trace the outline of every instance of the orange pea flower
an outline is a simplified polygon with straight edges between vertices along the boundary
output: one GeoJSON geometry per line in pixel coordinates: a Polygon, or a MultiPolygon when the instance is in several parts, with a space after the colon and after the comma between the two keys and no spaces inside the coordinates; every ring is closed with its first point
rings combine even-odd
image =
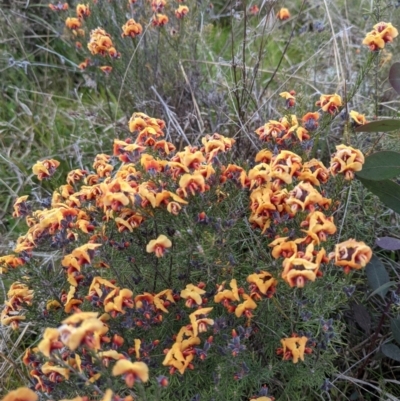
{"type": "Polygon", "coordinates": [[[277,284],[277,280],[269,273],[264,271],[260,271],[259,273],[254,273],[248,276],[246,280],[250,285],[251,295],[256,294],[261,294],[267,298],[271,298],[275,292],[275,288],[277,284]]]}
{"type": "Polygon", "coordinates": [[[60,164],[57,160],[51,159],[48,160],[38,161],[32,168],[33,173],[38,176],[36,177],[40,180],[41,180],[49,178],[54,174],[57,168],[60,164]]]}
{"type": "Polygon", "coordinates": [[[76,7],[76,13],[78,18],[80,19],[85,18],[89,16],[90,16],[90,9],[88,4],[86,5],[82,4],[78,4],[76,7]]]}
{"type": "Polygon", "coordinates": [[[304,163],[301,170],[298,174],[297,180],[311,183],[311,184],[319,187],[321,183],[325,183],[328,181],[330,172],[323,164],[322,162],[316,159],[312,159],[309,161],[304,163]]]}
{"type": "Polygon", "coordinates": [[[303,116],[301,120],[305,128],[309,131],[315,131],[317,128],[319,124],[318,123],[320,116],[318,112],[308,112],[303,116]]]}
{"type": "Polygon", "coordinates": [[[207,326],[211,326],[214,324],[214,320],[209,318],[207,318],[207,316],[213,309],[213,307],[210,307],[206,308],[202,308],[198,309],[194,312],[189,315],[190,321],[192,326],[193,334],[194,337],[197,337],[199,333],[201,333],[207,331],[207,326]]]}
{"type": "Polygon", "coordinates": [[[134,19],[129,19],[126,23],[126,24],[122,26],[123,33],[120,35],[123,37],[129,36],[133,38],[141,34],[142,34],[143,30],[142,26],[140,23],[136,23],[134,19]]]}
{"type": "Polygon", "coordinates": [[[206,291],[199,287],[192,284],[188,284],[185,289],[181,290],[180,296],[185,299],[186,299],[186,301],[185,305],[189,308],[194,306],[195,304],[200,305],[202,304],[202,300],[201,295],[205,294],[206,291]]]}
{"type": "Polygon", "coordinates": [[[151,3],[151,7],[154,13],[155,12],[161,12],[165,6],[166,5],[166,1],[164,0],[152,0],[151,3]]]}
{"type": "Polygon", "coordinates": [[[41,370],[43,374],[47,376],[50,381],[58,383],[62,380],[61,378],[68,380],[69,378],[70,373],[68,368],[65,368],[58,366],[53,365],[53,362],[47,362],[42,365],[41,370]]]}
{"type": "Polygon", "coordinates": [[[299,359],[304,361],[304,354],[313,352],[310,348],[306,348],[306,343],[307,345],[308,338],[304,336],[301,337],[295,337],[285,338],[280,340],[282,347],[277,350],[277,354],[283,354],[283,359],[286,360],[293,359],[293,363],[298,363],[299,359]]]}
{"type": "Polygon", "coordinates": [[[376,51],[384,48],[385,44],[389,42],[392,42],[394,38],[398,36],[398,30],[389,23],[381,22],[373,26],[375,28],[367,34],[362,43],[363,44],[369,46],[371,51],[376,51]]]}
{"type": "Polygon", "coordinates": [[[283,21],[289,19],[291,16],[289,10],[286,8],[281,8],[277,14],[276,15],[277,18],[283,21]]]}
{"type": "Polygon", "coordinates": [[[314,211],[307,215],[306,220],[301,223],[301,227],[306,227],[308,230],[301,230],[307,234],[307,238],[305,242],[307,243],[311,241],[316,245],[320,245],[320,241],[327,241],[327,235],[333,235],[336,231],[336,225],[335,227],[333,216],[328,217],[319,211],[314,211]]]}
{"type": "Polygon", "coordinates": [[[188,197],[188,191],[194,196],[198,192],[204,193],[208,188],[205,182],[205,179],[202,174],[196,172],[193,174],[185,174],[180,178],[179,185],[178,194],[182,193],[184,197],[188,197]]]}
{"type": "Polygon", "coordinates": [[[161,235],[156,239],[152,240],[147,244],[146,249],[147,252],[150,253],[154,252],[157,258],[163,257],[166,252],[167,248],[169,248],[172,246],[172,242],[165,235],[161,235]]]}
{"type": "Polygon", "coordinates": [[[247,318],[251,318],[253,316],[252,311],[253,310],[257,308],[257,305],[251,297],[252,296],[246,295],[248,294],[243,294],[243,296],[244,302],[238,305],[236,309],[235,308],[235,313],[236,317],[240,317],[244,314],[247,318]]]}
{"type": "Polygon", "coordinates": [[[335,176],[340,173],[344,175],[346,180],[352,180],[354,177],[354,172],[361,171],[365,160],[364,156],[361,151],[345,145],[337,145],[336,148],[337,152],[332,155],[330,166],[330,171],[333,176],[335,176]]]}
{"type": "Polygon", "coordinates": [[[276,259],[280,257],[289,258],[293,255],[297,253],[297,243],[294,241],[287,241],[288,237],[279,237],[270,243],[269,246],[273,248],[271,255],[276,259]]]}
{"type": "Polygon", "coordinates": [[[100,66],[99,69],[104,73],[107,75],[109,75],[112,71],[113,68],[110,66],[100,66]]]}
{"type": "Polygon", "coordinates": [[[187,15],[189,11],[189,8],[186,6],[182,5],[178,7],[179,8],[175,10],[175,16],[179,19],[181,19],[187,15]]]}
{"type": "Polygon", "coordinates": [[[9,267],[14,268],[15,268],[24,264],[25,264],[25,261],[21,258],[14,255],[6,255],[1,257],[0,258],[0,274],[6,273],[7,272],[9,267]]]}
{"type": "Polygon", "coordinates": [[[259,7],[256,5],[254,5],[249,8],[249,13],[252,15],[257,15],[259,12],[259,7]]]}
{"type": "Polygon", "coordinates": [[[287,205],[289,205],[292,212],[295,213],[300,209],[303,211],[307,210],[314,211],[316,205],[324,209],[328,208],[331,203],[331,200],[323,197],[310,183],[306,182],[301,182],[288,194],[290,195],[285,201],[287,205]]]}
{"type": "Polygon", "coordinates": [[[94,255],[94,251],[98,248],[102,246],[102,244],[97,244],[89,243],[74,249],[71,254],[71,255],[77,259],[79,265],[88,264],[90,264],[92,259],[94,255]]]}
{"type": "Polygon", "coordinates": [[[37,401],[39,398],[37,394],[35,392],[28,388],[24,387],[21,387],[17,389],[8,393],[2,400],[3,401],[37,401]]]}
{"type": "Polygon", "coordinates": [[[155,295],[153,299],[154,305],[157,309],[162,311],[168,314],[168,310],[166,309],[171,303],[175,303],[175,299],[174,299],[172,290],[170,289],[166,289],[155,295]]]}
{"type": "Polygon", "coordinates": [[[87,58],[82,62],[78,65],[78,67],[79,69],[84,70],[90,66],[91,64],[91,60],[88,58],[87,58]]]}
{"type": "Polygon", "coordinates": [[[279,94],[282,97],[286,100],[286,107],[289,108],[290,108],[295,106],[296,100],[295,98],[296,92],[292,90],[293,91],[287,92],[283,92],[279,94]]]}
{"type": "Polygon", "coordinates": [[[120,359],[114,366],[112,371],[112,375],[115,376],[123,375],[126,385],[131,389],[136,381],[143,382],[147,382],[149,378],[149,370],[147,365],[143,362],[132,362],[128,360],[124,359],[120,359]]]}
{"type": "Polygon", "coordinates": [[[335,114],[342,105],[342,100],[340,96],[335,93],[336,94],[330,95],[322,95],[320,96],[320,100],[316,102],[316,106],[317,106],[321,107],[322,111],[327,112],[331,114],[335,114]]]}
{"type": "Polygon", "coordinates": [[[263,126],[257,129],[255,132],[259,137],[260,140],[263,141],[268,142],[272,140],[272,139],[275,140],[279,139],[286,134],[287,129],[281,122],[273,120],[271,120],[263,126]]]}
{"type": "Polygon", "coordinates": [[[343,267],[346,274],[350,272],[352,268],[357,270],[365,267],[367,263],[371,260],[373,254],[371,248],[367,246],[364,242],[353,240],[355,239],[350,239],[336,245],[335,251],[329,254],[329,258],[334,260],[335,265],[343,267]]]}
{"type": "Polygon", "coordinates": [[[360,126],[368,123],[364,114],[361,114],[354,110],[351,110],[349,114],[352,122],[355,126],[360,126]]]}
{"type": "Polygon", "coordinates": [[[153,17],[152,24],[153,26],[157,26],[161,27],[167,24],[169,20],[167,16],[163,14],[155,14],[153,17]]]}
{"type": "Polygon", "coordinates": [[[29,214],[30,209],[27,203],[27,201],[29,197],[29,195],[25,195],[25,196],[18,197],[14,202],[13,207],[14,208],[13,217],[20,217],[25,216],[29,214]]]}
{"type": "Polygon", "coordinates": [[[196,345],[200,344],[200,339],[197,337],[190,337],[186,339],[183,339],[183,335],[186,334],[190,335],[193,333],[191,331],[187,331],[185,327],[183,327],[177,337],[176,341],[173,345],[171,349],[169,349],[163,362],[163,366],[171,366],[170,372],[173,373],[177,369],[182,375],[188,367],[193,367],[191,364],[192,361],[196,352],[193,347],[196,345]]]}
{"type": "Polygon", "coordinates": [[[72,29],[70,30],[75,30],[81,27],[82,25],[82,24],[79,18],[73,17],[68,17],[66,20],[65,24],[67,28],[72,29]]]}
{"type": "Polygon", "coordinates": [[[222,303],[222,304],[231,314],[236,308],[237,307],[231,303],[234,301],[240,301],[239,290],[237,286],[237,282],[236,279],[232,279],[230,283],[231,290],[225,289],[224,288],[224,282],[223,284],[219,286],[217,294],[214,297],[214,302],[218,303],[222,303]]]}
{"type": "Polygon", "coordinates": [[[79,327],[75,327],[71,326],[65,324],[58,328],[60,332],[60,337],[61,341],[73,351],[81,345],[85,345],[89,348],[94,350],[98,350],[101,348],[100,343],[100,337],[104,335],[108,331],[108,327],[100,320],[96,318],[89,318],[82,323],[79,327]]]}

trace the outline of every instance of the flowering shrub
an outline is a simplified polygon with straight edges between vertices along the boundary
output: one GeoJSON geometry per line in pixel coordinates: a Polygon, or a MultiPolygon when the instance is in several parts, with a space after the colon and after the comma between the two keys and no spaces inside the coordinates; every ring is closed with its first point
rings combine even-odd
{"type": "MultiPolygon", "coordinates": [[[[350,104],[336,93],[322,94],[315,104],[320,110],[304,111],[293,90],[282,92],[286,113],[255,128],[261,150],[245,161],[234,158],[239,140],[217,133],[205,135],[198,142],[183,147],[166,136],[168,121],[135,112],[128,122],[123,139],[115,137],[112,152],[97,154],[91,167],[73,169],[63,178],[56,159],[39,160],[31,169],[42,186],[35,195],[16,198],[13,216],[25,219],[27,231],[17,239],[13,253],[0,257],[0,271],[10,283],[0,318],[1,325],[17,332],[27,329],[34,338],[22,357],[32,389],[18,388],[3,400],[37,400],[39,394],[52,399],[97,400],[198,399],[253,399],[263,401],[293,398],[310,399],[333,386],[330,382],[337,375],[348,330],[340,316],[345,313],[355,287],[351,284],[365,281],[364,267],[371,261],[372,249],[365,243],[349,237],[338,228],[343,188],[348,189],[365,162],[364,153],[348,144],[335,145],[329,156],[318,153],[319,135],[350,104]]],[[[178,54],[185,26],[193,13],[211,5],[175,5],[158,0],[145,3],[130,1],[125,6],[113,1],[112,23],[100,24],[104,3],[78,4],[65,20],[65,29],[83,58],[79,68],[87,73],[99,70],[120,86],[118,103],[125,85],[140,69],[149,71],[135,80],[146,88],[158,79],[158,52],[162,39],[178,54]],[[119,64],[131,50],[132,55],[126,64],[119,64]],[[175,23],[168,38],[165,27],[175,23]],[[148,38],[153,47],[141,46],[148,38]],[[136,69],[129,69],[134,59],[136,69]],[[113,30],[118,23],[118,36],[113,30]]],[[[376,52],[398,35],[392,24],[380,22],[363,42],[376,52]]],[[[349,127],[367,124],[365,116],[351,109],[349,127]]],[[[50,9],[62,15],[69,10],[68,4],[49,5],[50,9]]],[[[291,18],[288,9],[283,8],[275,15],[281,22],[291,18]]],[[[139,96],[128,91],[137,102],[146,99],[138,89],[139,96]]],[[[261,11],[253,4],[248,11],[255,16],[261,11]]],[[[239,117],[244,120],[244,113],[237,99],[239,117]]],[[[240,86],[236,81],[235,97],[240,86]]],[[[237,65],[233,56],[232,69],[237,65]]]]}
{"type": "MultiPolygon", "coordinates": [[[[17,240],[14,254],[1,257],[2,272],[15,278],[1,315],[1,323],[18,330],[25,320],[35,327],[47,326],[37,345],[27,349],[24,357],[35,391],[47,393],[53,398],[101,395],[103,400],[136,397],[162,390],[165,397],[206,396],[210,388],[215,387],[214,399],[226,399],[237,393],[244,397],[265,396],[262,386],[267,384],[275,397],[289,388],[312,392],[335,372],[334,355],[327,345],[341,341],[342,329],[337,325],[327,337],[321,329],[320,315],[328,318],[347,303],[343,285],[353,279],[349,272],[363,268],[373,255],[368,246],[351,238],[334,246],[336,229],[333,213],[338,205],[334,187],[352,179],[364,161],[361,151],[345,145],[339,145],[328,167],[318,160],[310,158],[302,146],[311,136],[320,114],[313,112],[299,118],[292,114],[266,123],[255,132],[266,146],[257,154],[251,166],[235,164],[229,157],[236,140],[216,133],[203,137],[201,147],[188,146],[178,152],[164,137],[165,121],[135,112],[129,122],[130,137],[114,141],[113,154],[97,154],[91,170],[75,169],[66,176],[66,183],[55,189],[50,199],[37,202],[23,196],[14,203],[14,215],[25,218],[29,230],[17,240]],[[278,374],[285,388],[273,383],[278,374]],[[314,298],[318,293],[325,298],[323,303],[314,298]],[[299,154],[286,150],[289,143],[299,154]],[[38,250],[50,256],[43,260],[38,250]],[[329,286],[329,293],[319,291],[329,286]],[[293,370],[290,360],[299,367],[293,370]],[[236,386],[226,384],[234,380],[236,386]]],[[[51,179],[58,165],[55,160],[44,160],[33,166],[39,180],[51,179]]],[[[328,103],[340,105],[340,96],[327,96],[328,103]]],[[[333,113],[337,110],[321,101],[323,112],[333,113]]]]}

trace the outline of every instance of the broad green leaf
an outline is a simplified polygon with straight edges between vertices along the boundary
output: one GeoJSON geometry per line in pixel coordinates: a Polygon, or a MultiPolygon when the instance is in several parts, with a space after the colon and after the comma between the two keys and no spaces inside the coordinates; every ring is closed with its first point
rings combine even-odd
{"type": "Polygon", "coordinates": [[[383,249],[392,251],[399,250],[400,250],[400,239],[395,238],[391,237],[382,237],[376,239],[375,244],[376,245],[383,249]]]}
{"type": "Polygon", "coordinates": [[[392,343],[388,343],[390,344],[386,344],[382,345],[381,349],[383,354],[387,357],[400,362],[400,348],[396,345],[392,343]]]}
{"type": "Polygon", "coordinates": [[[394,182],[390,180],[382,180],[380,181],[364,179],[365,178],[357,177],[369,191],[378,196],[381,201],[388,207],[394,211],[400,214],[400,186],[394,182]]]}
{"type": "Polygon", "coordinates": [[[400,344],[400,318],[396,318],[398,319],[391,319],[390,323],[393,336],[396,341],[400,344]]]}
{"type": "Polygon", "coordinates": [[[366,265],[366,272],[369,285],[373,291],[376,291],[376,294],[380,295],[384,299],[388,291],[387,286],[385,289],[384,285],[390,281],[389,276],[382,262],[377,256],[373,255],[370,262],[366,265]]]}
{"type": "Polygon", "coordinates": [[[379,293],[384,292],[382,291],[387,291],[390,287],[395,286],[397,283],[393,281],[390,281],[382,285],[375,290],[370,294],[368,298],[370,298],[379,293]]]}
{"type": "Polygon", "coordinates": [[[371,180],[378,180],[389,179],[394,178],[400,175],[400,153],[392,151],[383,151],[372,154],[365,159],[365,162],[361,171],[357,173],[357,177],[359,177],[371,180]]]}
{"type": "Polygon", "coordinates": [[[400,129],[400,120],[390,119],[383,119],[385,120],[374,121],[360,126],[355,129],[356,132],[387,132],[396,130],[400,129]]]}
{"type": "Polygon", "coordinates": [[[400,64],[399,62],[395,62],[390,69],[389,74],[389,81],[391,85],[398,94],[400,94],[400,64]]]}

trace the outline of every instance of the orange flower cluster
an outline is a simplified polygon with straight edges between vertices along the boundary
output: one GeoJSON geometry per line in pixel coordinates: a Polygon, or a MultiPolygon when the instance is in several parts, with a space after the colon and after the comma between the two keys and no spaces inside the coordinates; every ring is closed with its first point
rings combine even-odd
{"type": "MultiPolygon", "coordinates": [[[[303,160],[298,154],[282,148],[308,141],[318,126],[319,113],[311,112],[298,119],[294,114],[270,121],[256,131],[261,140],[277,150],[263,149],[255,155],[255,164],[248,168],[225,162],[235,140],[216,133],[203,137],[200,146],[187,146],[177,152],[174,145],[164,139],[165,122],[142,113],[134,113],[129,121],[130,137],[115,140],[112,154],[97,154],[91,170],[76,169],[67,174],[65,183],[55,190],[49,203],[34,211],[28,197],[19,197],[14,204],[14,217],[25,217],[28,231],[17,240],[15,254],[0,257],[1,272],[24,265],[44,244],[63,251],[59,262],[68,284],[42,303],[45,315],[64,314],[68,316],[58,328],[47,327],[37,348],[27,351],[24,359],[37,390],[50,393],[56,385],[72,378],[77,372],[90,383],[100,383],[100,366],[110,367],[113,376],[121,376],[127,387],[149,380],[149,366],[161,365],[181,374],[206,358],[225,320],[216,314],[220,311],[231,320],[240,319],[247,321],[243,334],[234,333],[226,348],[234,357],[247,348],[240,341],[251,335],[252,319],[261,303],[274,296],[279,279],[291,287],[302,287],[320,277],[329,260],[347,272],[365,267],[372,256],[371,248],[352,239],[339,244],[328,256],[324,246],[337,232],[332,214],[332,200],[325,197],[324,186],[330,178],[340,174],[351,180],[362,167],[364,157],[360,151],[344,145],[338,146],[329,169],[318,159],[303,160]],[[283,260],[274,273],[259,269],[237,275],[232,267],[219,269],[222,284],[190,283],[194,276],[176,271],[172,261],[176,252],[181,259],[183,230],[159,223],[158,215],[173,220],[179,215],[185,221],[194,209],[196,224],[222,233],[223,224],[210,214],[211,202],[229,202],[230,188],[235,188],[248,203],[249,222],[254,230],[270,240],[272,258],[283,260]],[[130,282],[131,273],[143,276],[134,259],[146,257],[150,264],[146,274],[154,279],[153,289],[140,289],[134,283],[144,279],[137,276],[130,282]],[[162,327],[174,334],[165,342],[147,336],[151,327],[162,327]],[[124,255],[127,266],[119,266],[121,258],[113,258],[133,245],[144,254],[124,255]],[[122,327],[136,329],[134,339],[128,339],[122,327]],[[161,361],[160,343],[165,349],[161,361]],[[127,273],[125,282],[118,275],[127,273]],[[210,330],[214,336],[205,338],[210,330]],[[165,284],[161,288],[158,278],[165,284]]],[[[10,289],[0,323],[17,328],[23,312],[34,301],[33,292],[25,285],[15,282],[10,289]]],[[[280,354],[296,363],[308,352],[306,336],[281,339],[280,354]]],[[[38,164],[37,172],[43,178],[52,176],[57,162],[52,160],[38,164]]],[[[206,249],[197,244],[198,253],[190,262],[200,263],[206,249]]],[[[99,28],[94,36],[110,44],[110,37],[99,28]]],[[[334,112],[335,98],[322,105],[328,112],[334,112]]],[[[238,379],[247,372],[245,364],[234,376],[238,379]]],[[[163,376],[158,384],[166,383],[163,376]]]]}
{"type": "Polygon", "coordinates": [[[244,315],[249,321],[253,316],[252,311],[257,308],[257,304],[255,300],[259,301],[266,298],[271,298],[275,292],[277,281],[269,272],[261,271],[258,273],[254,273],[248,276],[246,280],[249,284],[250,294],[246,294],[243,288],[238,288],[236,279],[232,279],[230,283],[231,290],[225,289],[225,282],[218,286],[217,293],[214,298],[214,302],[222,304],[229,313],[234,313],[238,318],[244,315]],[[242,303],[236,303],[241,301],[242,297],[242,303]]]}
{"type": "Polygon", "coordinates": [[[117,52],[115,48],[111,39],[111,35],[108,34],[104,29],[100,28],[95,28],[97,29],[92,30],[90,34],[90,40],[87,46],[92,55],[98,55],[104,56],[109,55],[113,59],[117,59],[121,56],[119,52],[117,52]]]}
{"type": "Polygon", "coordinates": [[[367,34],[362,43],[363,44],[369,46],[371,51],[377,51],[384,48],[386,43],[391,42],[398,36],[398,31],[391,23],[381,22],[377,23],[379,24],[374,25],[373,30],[368,33],[367,34]]]}
{"type": "Polygon", "coordinates": [[[129,19],[126,24],[122,26],[123,33],[120,35],[123,37],[129,36],[133,38],[142,34],[143,30],[142,26],[140,23],[136,23],[134,19],[129,19]]]}
{"type": "MultiPolygon", "coordinates": [[[[170,367],[170,373],[172,374],[176,371],[183,374],[187,368],[194,369],[192,362],[196,354],[195,346],[200,344],[201,341],[198,335],[203,332],[207,331],[208,326],[212,326],[214,324],[214,320],[207,317],[207,316],[214,308],[210,307],[208,308],[201,308],[189,315],[191,324],[183,327],[176,336],[175,342],[170,349],[163,350],[166,355],[162,365],[170,367]]],[[[207,340],[205,349],[208,349],[212,340],[207,340]]]]}
{"type": "Polygon", "coordinates": [[[25,306],[31,305],[33,297],[33,290],[30,290],[28,286],[25,284],[17,282],[14,282],[7,293],[7,299],[4,304],[4,307],[1,313],[0,318],[0,324],[4,326],[10,325],[14,330],[18,329],[19,323],[20,321],[25,320],[25,316],[21,314],[25,306]]]}
{"type": "MultiPolygon", "coordinates": [[[[306,129],[306,125],[305,121],[301,127],[296,116],[294,115],[289,115],[280,119],[279,121],[275,120],[269,120],[266,124],[255,131],[261,141],[268,142],[275,142],[278,146],[282,146],[286,143],[295,142],[302,142],[310,139],[310,128],[306,129]]],[[[285,95],[284,97],[286,98],[290,105],[295,103],[295,99],[285,95]]],[[[316,122],[319,118],[319,114],[315,120],[316,122]]]]}

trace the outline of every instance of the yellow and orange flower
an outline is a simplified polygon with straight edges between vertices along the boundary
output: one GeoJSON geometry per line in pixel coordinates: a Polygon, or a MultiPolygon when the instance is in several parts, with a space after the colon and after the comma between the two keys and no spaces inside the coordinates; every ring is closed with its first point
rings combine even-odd
{"type": "Polygon", "coordinates": [[[60,163],[59,161],[53,159],[49,159],[49,160],[38,161],[32,168],[33,173],[36,175],[39,180],[47,179],[51,177],[55,172],[60,163]]]}
{"type": "Polygon", "coordinates": [[[381,22],[374,26],[372,31],[367,34],[362,43],[363,44],[369,46],[371,51],[376,51],[384,48],[385,44],[389,42],[392,42],[394,38],[398,36],[398,31],[391,23],[381,22]]]}
{"type": "Polygon", "coordinates": [[[28,388],[25,387],[21,387],[17,389],[8,393],[3,399],[2,397],[2,401],[37,401],[39,398],[37,394],[35,392],[28,388]]]}
{"type": "Polygon", "coordinates": [[[161,27],[167,24],[169,20],[167,16],[163,14],[156,14],[153,16],[152,25],[155,26],[161,27]]]}
{"type": "Polygon", "coordinates": [[[250,295],[244,294],[242,296],[244,300],[244,302],[240,304],[236,307],[235,312],[236,317],[240,317],[244,314],[246,318],[250,318],[253,316],[252,311],[256,309],[257,305],[251,297],[250,295]]]}
{"type": "Polygon", "coordinates": [[[160,257],[164,256],[168,248],[172,247],[172,243],[170,239],[164,235],[160,235],[157,239],[151,240],[147,245],[145,250],[149,253],[155,252],[156,257],[160,258],[160,257]]]}
{"type": "Polygon", "coordinates": [[[192,284],[188,284],[185,289],[181,291],[180,295],[183,299],[187,299],[185,305],[188,307],[194,307],[196,303],[196,305],[200,305],[202,304],[202,300],[201,295],[205,294],[206,291],[199,287],[192,284]]]}
{"type": "Polygon", "coordinates": [[[330,172],[324,165],[322,162],[316,159],[312,159],[309,161],[304,163],[301,170],[298,174],[297,180],[311,183],[312,185],[319,186],[322,182],[323,184],[328,181],[330,172]]]}
{"type": "Polygon", "coordinates": [[[352,180],[354,177],[354,172],[361,171],[365,160],[364,156],[360,150],[344,145],[337,145],[336,148],[337,152],[332,155],[330,166],[330,171],[333,176],[335,176],[338,174],[344,174],[346,180],[352,180]]]}
{"type": "Polygon", "coordinates": [[[286,8],[281,8],[276,15],[276,17],[280,20],[286,20],[290,18],[291,16],[289,10],[286,8]]]}
{"type": "Polygon", "coordinates": [[[89,5],[87,3],[86,5],[82,4],[78,4],[76,7],[76,13],[78,18],[80,19],[88,17],[91,14],[89,5]]]}
{"type": "Polygon", "coordinates": [[[312,241],[315,245],[319,245],[321,241],[327,241],[327,235],[332,235],[336,233],[336,225],[335,227],[333,216],[327,217],[322,212],[318,211],[314,211],[307,215],[306,219],[301,223],[301,227],[306,227],[307,229],[302,231],[307,234],[305,241],[307,243],[312,241]]]}
{"type": "Polygon", "coordinates": [[[343,267],[346,274],[350,272],[352,268],[357,270],[365,267],[367,263],[371,260],[373,254],[371,248],[367,246],[364,242],[353,240],[355,239],[350,239],[336,245],[335,251],[329,254],[329,258],[334,260],[335,265],[343,267]]]}
{"type": "Polygon", "coordinates": [[[174,373],[177,369],[182,375],[187,368],[193,368],[192,361],[196,352],[194,346],[200,344],[200,339],[197,337],[193,337],[193,332],[183,327],[177,336],[176,341],[173,345],[168,351],[163,362],[163,366],[171,366],[170,373],[174,373]],[[184,339],[184,335],[190,338],[184,339]]]}
{"type": "Polygon", "coordinates": [[[200,173],[196,172],[193,174],[184,174],[180,179],[179,184],[178,195],[182,194],[184,197],[188,197],[188,193],[194,196],[197,192],[201,192],[201,193],[205,192],[208,188],[207,184],[205,182],[205,177],[200,173]]]}
{"type": "Polygon", "coordinates": [[[72,29],[70,30],[75,30],[81,27],[82,25],[82,23],[80,19],[75,17],[68,17],[66,20],[65,24],[67,28],[72,29]]]}
{"type": "Polygon", "coordinates": [[[303,116],[301,120],[305,128],[309,131],[315,131],[317,128],[319,124],[318,123],[320,116],[318,112],[308,112],[303,116]]]}
{"type": "Polygon", "coordinates": [[[112,375],[115,376],[123,375],[126,385],[131,389],[136,381],[146,383],[149,379],[149,370],[147,365],[143,362],[132,362],[128,360],[124,359],[120,359],[114,366],[112,371],[112,375]]]}
{"type": "Polygon", "coordinates": [[[178,19],[182,19],[183,18],[188,14],[189,10],[189,8],[188,7],[184,5],[180,5],[175,11],[175,15],[178,19]]]}
{"type": "Polygon", "coordinates": [[[293,90],[292,90],[288,92],[283,92],[279,94],[282,97],[286,100],[286,106],[287,108],[294,107],[296,103],[296,99],[295,98],[296,92],[293,90]]]}
{"type": "Polygon", "coordinates": [[[190,321],[192,326],[193,334],[194,337],[197,337],[199,333],[201,333],[207,331],[207,327],[213,325],[215,320],[206,317],[213,309],[213,307],[209,307],[207,308],[202,308],[198,309],[194,312],[189,315],[190,321]]]}
{"type": "Polygon", "coordinates": [[[307,341],[308,343],[308,338],[304,336],[300,337],[293,336],[295,337],[285,338],[280,340],[282,347],[277,350],[277,354],[283,354],[283,360],[288,360],[293,359],[293,363],[298,363],[299,359],[304,362],[304,354],[313,352],[311,349],[306,347],[307,341]]]}
{"type": "Polygon", "coordinates": [[[30,210],[29,205],[28,207],[27,201],[29,197],[29,195],[25,195],[25,196],[18,197],[15,201],[13,207],[14,208],[13,217],[20,217],[28,215],[30,210]]]}
{"type": "Polygon", "coordinates": [[[120,35],[123,37],[129,36],[133,38],[141,34],[142,34],[143,30],[142,26],[139,22],[138,24],[134,19],[129,19],[126,23],[126,24],[122,26],[123,33],[120,35]]]}
{"type": "Polygon", "coordinates": [[[349,114],[352,122],[355,126],[360,126],[368,123],[364,114],[361,114],[354,110],[351,110],[349,114]]]}
{"type": "Polygon", "coordinates": [[[316,102],[316,106],[317,106],[321,107],[322,111],[332,114],[332,115],[336,113],[342,105],[342,101],[341,97],[337,94],[336,93],[334,94],[326,95],[322,95],[320,96],[320,100],[316,102]]]}
{"type": "Polygon", "coordinates": [[[258,272],[260,273],[254,273],[248,276],[246,280],[250,283],[250,287],[251,295],[256,294],[261,294],[267,298],[271,298],[275,292],[275,288],[277,284],[277,280],[273,278],[270,273],[263,271],[258,272]]]}
{"type": "Polygon", "coordinates": [[[109,75],[112,71],[113,68],[110,66],[100,66],[99,69],[104,73],[107,75],[109,75]]]}

